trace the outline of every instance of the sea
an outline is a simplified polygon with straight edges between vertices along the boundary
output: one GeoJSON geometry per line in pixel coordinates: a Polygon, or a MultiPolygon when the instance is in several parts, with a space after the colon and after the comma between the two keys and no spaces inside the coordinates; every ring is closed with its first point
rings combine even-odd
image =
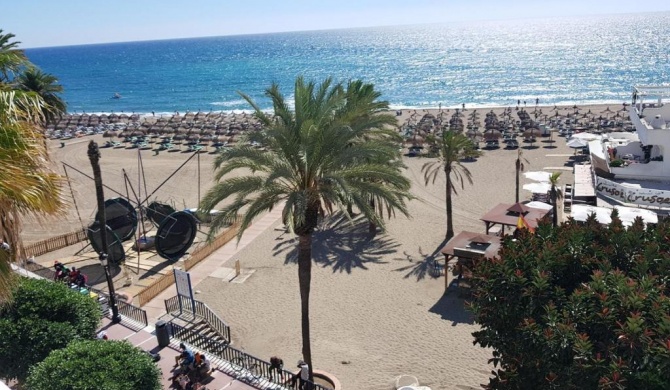
{"type": "Polygon", "coordinates": [[[57,76],[64,89],[64,96],[70,113],[167,113],[194,111],[238,112],[252,110],[239,92],[249,95],[264,109],[272,108],[263,91],[276,82],[290,102],[296,76],[320,82],[329,77],[342,82],[352,79],[373,83],[393,109],[468,106],[512,106],[520,102],[551,104],[621,103],[630,100],[633,85],[670,84],[670,12],[653,13],[400,26],[133,42],[25,49],[28,58],[44,71],[57,76]]]}

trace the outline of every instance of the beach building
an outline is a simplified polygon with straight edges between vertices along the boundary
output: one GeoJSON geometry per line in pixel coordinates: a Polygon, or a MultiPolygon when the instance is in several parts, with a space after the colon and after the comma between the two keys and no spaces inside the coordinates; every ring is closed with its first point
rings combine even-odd
{"type": "Polygon", "coordinates": [[[670,158],[664,155],[670,153],[670,86],[635,86],[633,90],[632,103],[628,108],[630,119],[635,127],[636,133],[619,132],[607,134],[600,139],[592,141],[588,144],[596,194],[623,204],[629,204],[641,207],[670,208],[670,158]]]}

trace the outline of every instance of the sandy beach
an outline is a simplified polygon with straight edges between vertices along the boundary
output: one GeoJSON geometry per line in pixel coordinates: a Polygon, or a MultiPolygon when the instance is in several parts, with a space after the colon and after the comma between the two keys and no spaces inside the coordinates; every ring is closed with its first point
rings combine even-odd
{"type": "MultiPolygon", "coordinates": [[[[457,290],[444,295],[444,280],[435,278],[425,271],[427,262],[440,253],[446,230],[444,176],[440,175],[435,182],[425,186],[421,167],[432,159],[405,156],[406,174],[413,182],[412,193],[418,198],[409,204],[411,218],[399,217],[388,221],[386,231],[370,238],[365,223],[354,224],[334,218],[315,234],[311,302],[312,351],[316,368],[333,373],[347,390],[390,390],[396,375],[407,374],[416,376],[422,384],[436,389],[474,389],[486,382],[492,367],[486,364],[491,352],[473,345],[471,333],[477,330],[457,290]]],[[[208,304],[231,326],[235,346],[265,359],[278,354],[290,369],[300,357],[301,345],[298,279],[294,253],[294,237],[285,233],[278,221],[238,255],[243,267],[256,271],[243,283],[232,283],[212,276],[195,287],[198,299],[208,304]]],[[[478,219],[497,203],[514,203],[514,187],[516,150],[501,149],[485,152],[477,161],[463,163],[473,174],[473,184],[465,186],[454,199],[455,232],[466,230],[484,233],[484,224],[478,219]]],[[[26,221],[23,236],[26,243],[73,230],[90,222],[95,212],[95,197],[93,183],[78,172],[68,169],[79,214],[72,203],[61,222],[49,221],[41,226],[33,221],[26,221]]],[[[526,144],[520,141],[527,171],[561,171],[561,184],[572,183],[571,157],[574,151],[565,145],[565,139],[554,134],[553,143],[539,136],[534,148],[525,148],[526,144]]],[[[138,184],[145,193],[143,180],[138,183],[138,150],[103,148],[101,163],[104,183],[122,194],[126,193],[122,168],[126,171],[137,191],[138,184]]],[[[172,204],[178,209],[197,206],[197,159],[193,158],[152,197],[172,204]]],[[[192,154],[163,152],[157,156],[141,150],[148,192],[152,191],[192,154]]],[[[64,174],[61,162],[66,162],[88,174],[92,171],[85,151],[90,137],[67,141],[64,149],[55,141],[50,141],[55,168],[64,174]]],[[[201,197],[211,185],[213,154],[203,152],[200,156],[201,197]]],[[[606,106],[581,106],[582,111],[602,112],[606,106]]],[[[403,123],[414,110],[403,110],[398,123],[403,123]]],[[[63,194],[71,202],[70,189],[66,183],[63,194]]],[[[520,199],[529,199],[531,194],[522,190],[520,199]]],[[[483,115],[491,109],[476,108],[483,115]]],[[[99,144],[105,142],[101,136],[95,136],[99,144]]],[[[416,110],[419,117],[429,111],[416,110]]],[[[499,116],[504,108],[494,108],[499,116]]],[[[552,107],[543,107],[548,114],[552,107]]],[[[531,182],[522,177],[522,184],[531,182]]]]}

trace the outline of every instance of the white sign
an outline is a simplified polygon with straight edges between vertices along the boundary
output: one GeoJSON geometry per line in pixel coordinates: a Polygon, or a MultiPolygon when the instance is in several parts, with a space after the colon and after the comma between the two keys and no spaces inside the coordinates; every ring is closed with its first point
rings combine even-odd
{"type": "Polygon", "coordinates": [[[179,295],[188,297],[192,299],[193,296],[190,279],[190,274],[187,272],[175,269],[174,271],[175,279],[177,294],[179,295]]]}
{"type": "MultiPolygon", "coordinates": [[[[176,288],[177,290],[177,296],[179,297],[183,296],[189,299],[192,312],[194,315],[196,309],[195,304],[195,300],[193,294],[190,278],[190,273],[176,269],[174,271],[176,288]]],[[[183,310],[181,298],[179,300],[180,314],[183,310]]]]}
{"type": "Polygon", "coordinates": [[[597,176],[596,191],[602,195],[620,202],[627,203],[665,208],[670,208],[670,191],[627,187],[615,182],[597,176]]]}

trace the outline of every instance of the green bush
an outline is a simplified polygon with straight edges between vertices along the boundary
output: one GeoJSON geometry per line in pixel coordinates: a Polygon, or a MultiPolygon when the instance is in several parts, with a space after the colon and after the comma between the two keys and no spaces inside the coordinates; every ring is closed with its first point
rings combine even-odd
{"type": "Polygon", "coordinates": [[[615,159],[617,160],[612,160],[609,165],[611,167],[620,167],[624,165],[624,161],[620,159],[615,159]]]}
{"type": "Polygon", "coordinates": [[[15,288],[13,301],[8,305],[0,309],[0,378],[16,379],[22,382],[26,379],[30,367],[42,361],[54,350],[65,347],[71,340],[86,339],[93,339],[101,318],[99,306],[92,298],[73,291],[63,284],[42,280],[21,278],[15,288]]]}
{"type": "Polygon", "coordinates": [[[125,341],[83,340],[70,343],[66,348],[54,351],[42,362],[31,368],[27,383],[28,390],[123,390],[130,389],[161,390],[160,375],[160,370],[147,353],[125,341]]]}
{"type": "Polygon", "coordinates": [[[471,308],[482,329],[474,333],[475,343],[493,350],[492,362],[496,368],[489,382],[490,389],[669,389],[670,382],[670,222],[662,222],[656,227],[645,227],[639,219],[626,230],[614,212],[611,226],[601,226],[592,215],[584,225],[571,221],[555,229],[542,223],[534,235],[526,233],[518,240],[505,238],[498,258],[483,260],[476,264],[473,271],[473,297],[471,308]]]}

